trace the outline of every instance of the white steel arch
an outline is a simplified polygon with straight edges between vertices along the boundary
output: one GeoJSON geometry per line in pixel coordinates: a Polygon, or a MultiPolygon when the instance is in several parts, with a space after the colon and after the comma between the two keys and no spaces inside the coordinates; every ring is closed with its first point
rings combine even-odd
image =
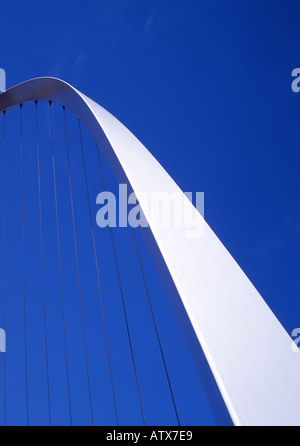
{"type": "Polygon", "coordinates": [[[169,293],[171,303],[176,313],[194,360],[220,424],[226,424],[230,418],[235,425],[300,425],[300,355],[292,350],[292,340],[249,280],[217,237],[173,180],[151,154],[118,120],[96,103],[65,82],[54,78],[38,78],[20,84],[0,94],[0,113],[30,100],[51,100],[65,106],[81,120],[94,137],[110,164],[120,182],[126,182],[134,191],[150,227],[142,229],[169,293]],[[196,222],[205,226],[200,238],[188,238],[185,226],[170,228],[156,227],[147,208],[147,200],[152,192],[167,192],[180,194],[196,222]]]}

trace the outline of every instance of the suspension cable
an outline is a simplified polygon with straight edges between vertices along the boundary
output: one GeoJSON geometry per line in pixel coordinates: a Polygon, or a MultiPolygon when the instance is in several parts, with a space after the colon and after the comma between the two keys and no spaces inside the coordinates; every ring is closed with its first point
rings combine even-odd
{"type": "MultiPolygon", "coordinates": [[[[139,263],[141,271],[146,292],[150,310],[156,335],[163,363],[168,384],[176,417],[178,425],[180,427],[180,422],[176,404],[172,387],[169,375],[165,358],[163,351],[162,344],[160,338],[155,316],[152,304],[148,287],[146,279],[137,242],[133,228],[130,225],[134,242],[135,247],[137,254],[139,263]]],[[[98,145],[96,144],[98,158],[101,175],[103,183],[103,189],[105,190],[103,173],[101,163],[98,145]]]]}
{"type": "MultiPolygon", "coordinates": [[[[5,156],[6,134],[6,111],[3,112],[4,117],[3,126],[3,328],[5,333],[6,325],[6,313],[5,290],[5,156]]],[[[3,394],[4,416],[4,426],[6,426],[6,356],[4,352],[3,359],[3,394]]]]}
{"type": "Polygon", "coordinates": [[[39,152],[39,143],[38,120],[38,102],[36,99],[35,103],[36,107],[36,126],[37,148],[37,155],[38,177],[39,203],[40,228],[41,257],[42,273],[43,302],[44,312],[44,319],[45,341],[46,364],[47,380],[48,402],[49,422],[50,427],[51,425],[51,417],[50,394],[49,372],[48,349],[47,331],[46,310],[45,286],[44,265],[43,242],[42,212],[41,197],[40,159],[39,152]]]}
{"type": "Polygon", "coordinates": [[[103,299],[100,281],[100,277],[99,270],[97,253],[93,226],[93,222],[91,208],[90,198],[88,186],[87,175],[85,161],[82,136],[80,120],[78,118],[79,131],[81,144],[83,163],[84,170],[87,195],[90,219],[94,253],[98,284],[99,292],[101,307],[105,336],[106,346],[108,358],[110,375],[112,388],[115,412],[116,417],[117,425],[119,425],[118,415],[116,401],[114,385],[113,378],[111,361],[109,349],[108,337],[105,318],[104,309],[103,299]]]}
{"type": "Polygon", "coordinates": [[[93,411],[91,390],[89,370],[88,361],[87,347],[85,329],[84,322],[82,297],[80,276],[79,269],[79,265],[77,243],[76,230],[75,221],[73,199],[70,164],[68,143],[67,130],[66,117],[65,108],[63,105],[64,122],[65,132],[66,150],[67,156],[68,176],[69,182],[70,198],[72,214],[73,231],[76,263],[78,283],[80,301],[81,315],[83,333],[83,337],[85,354],[85,359],[86,365],[89,394],[90,407],[91,413],[92,425],[94,425],[94,420],[93,411]]]}
{"type": "MultiPolygon", "coordinates": [[[[130,225],[132,233],[140,267],[147,296],[148,301],[151,314],[156,335],[163,363],[168,384],[177,421],[177,422],[180,427],[180,422],[178,413],[173,392],[171,383],[163,350],[159,334],[155,316],[152,304],[148,287],[146,279],[137,242],[133,228],[130,225]]],[[[103,185],[103,189],[105,190],[103,173],[101,163],[98,145],[96,143],[99,164],[103,185]]]]}
{"type": "Polygon", "coordinates": [[[56,172],[55,165],[54,142],[53,127],[52,108],[51,106],[53,101],[49,101],[50,115],[51,136],[52,150],[52,162],[53,170],[54,192],[55,202],[56,224],[57,236],[58,258],[59,263],[60,285],[61,294],[62,312],[63,323],[64,339],[65,354],[66,362],[66,368],[67,382],[68,396],[69,410],[70,424],[72,427],[72,422],[71,399],[70,393],[69,370],[68,361],[67,344],[67,340],[65,318],[64,296],[63,292],[62,269],[61,260],[60,237],[59,227],[58,208],[57,195],[56,172]]]}
{"type": "MultiPolygon", "coordinates": [[[[168,384],[176,417],[178,425],[180,427],[180,422],[176,404],[172,387],[169,375],[165,358],[163,351],[162,344],[160,338],[157,324],[152,304],[148,287],[144,270],[141,259],[141,257],[138,246],[134,231],[131,225],[130,225],[135,247],[137,254],[143,280],[147,296],[147,298],[150,310],[155,331],[163,363],[168,384]]],[[[100,162],[99,151],[98,153],[99,164],[100,162]]],[[[98,145],[97,148],[98,150],[98,145]]]]}
{"type": "Polygon", "coordinates": [[[153,322],[160,351],[162,359],[169,388],[173,404],[178,426],[180,426],[180,422],[178,413],[174,396],[170,379],[165,358],[159,334],[155,316],[153,308],[151,301],[149,290],[147,284],[146,277],[144,271],[138,246],[134,231],[134,230],[130,225],[132,233],[137,254],[144,283],[150,310],[153,322]]]}
{"type": "MultiPolygon", "coordinates": [[[[110,234],[116,267],[121,297],[122,301],[123,309],[126,325],[131,354],[134,371],[136,383],[139,399],[141,410],[144,425],[146,425],[145,420],[144,412],[142,402],[140,388],[137,373],[135,360],[134,355],[132,342],[130,332],[129,325],[126,308],[123,290],[118,262],[115,245],[112,228],[109,223],[110,234]]],[[[102,168],[99,151],[98,145],[96,142],[96,147],[99,165],[100,174],[102,183],[103,191],[106,192],[103,173],[102,168]]]]}
{"type": "Polygon", "coordinates": [[[25,253],[24,220],[24,187],[23,164],[23,121],[22,110],[23,104],[20,104],[20,139],[21,161],[21,210],[22,218],[21,216],[22,226],[22,254],[23,276],[23,294],[24,316],[24,336],[25,358],[25,369],[26,391],[26,413],[27,427],[29,424],[29,413],[28,390],[28,372],[27,349],[27,332],[26,309],[26,299],[25,276],[25,253]]]}
{"type": "MultiPolygon", "coordinates": [[[[38,101],[35,101],[36,115],[36,134],[37,156],[39,203],[40,232],[43,299],[46,362],[49,418],[49,424],[51,427],[51,415],[50,392],[48,347],[46,308],[43,234],[42,215],[41,182],[39,137],[38,124],[38,101]]],[[[80,303],[86,366],[92,424],[94,426],[94,420],[86,338],[83,311],[83,306],[81,286],[74,209],[69,153],[65,107],[63,106],[67,161],[73,228],[73,230],[80,303]]],[[[85,161],[84,150],[80,120],[78,119],[79,130],[87,196],[96,269],[107,352],[117,426],[119,423],[116,400],[108,338],[100,279],[97,251],[96,247],[86,166],[85,161]]],[[[25,364],[27,425],[29,425],[28,376],[27,339],[26,302],[25,251],[24,220],[24,188],[23,155],[23,125],[22,110],[23,104],[20,104],[20,135],[21,157],[21,196],[22,218],[22,244],[23,278],[24,322],[25,364]]],[[[67,342],[63,288],[58,209],[56,176],[55,165],[52,110],[51,106],[53,101],[49,101],[50,109],[51,138],[52,142],[52,156],[57,236],[58,255],[60,278],[65,351],[70,422],[72,426],[72,419],[67,342]]],[[[136,237],[133,228],[131,227],[132,233],[149,306],[158,343],[178,425],[180,426],[180,422],[173,391],[161,342],[144,270],[136,237]]],[[[112,245],[116,267],[126,326],[134,371],[143,421],[145,426],[145,420],[133,348],[120,273],[115,243],[111,226],[109,224],[112,245]]],[[[4,332],[6,325],[5,254],[5,159],[6,137],[6,113],[4,110],[3,133],[3,326],[4,332]]],[[[4,425],[6,425],[6,363],[3,355],[3,391],[4,425]]],[[[105,186],[98,145],[96,146],[103,189],[105,192],[105,186]]]]}

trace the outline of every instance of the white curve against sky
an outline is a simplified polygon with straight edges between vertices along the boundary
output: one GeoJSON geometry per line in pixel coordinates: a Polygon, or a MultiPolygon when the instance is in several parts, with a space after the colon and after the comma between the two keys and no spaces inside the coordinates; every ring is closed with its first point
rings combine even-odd
{"type": "Polygon", "coordinates": [[[204,230],[199,238],[188,238],[186,226],[166,228],[156,226],[147,208],[147,202],[153,192],[183,193],[159,163],[141,143],[114,117],[100,106],[68,84],[58,79],[50,78],[38,78],[20,84],[0,94],[0,113],[30,100],[51,100],[65,106],[78,117],[92,134],[115,172],[119,181],[126,181],[129,187],[133,189],[150,227],[144,230],[149,245],[162,272],[169,294],[170,301],[174,308],[199,372],[202,376],[203,361],[198,360],[203,354],[234,425],[300,425],[300,414],[298,409],[300,402],[300,356],[292,348],[292,340],[250,281],[187,197],[182,197],[193,218],[204,230]],[[166,268],[161,268],[162,262],[166,268]]]}

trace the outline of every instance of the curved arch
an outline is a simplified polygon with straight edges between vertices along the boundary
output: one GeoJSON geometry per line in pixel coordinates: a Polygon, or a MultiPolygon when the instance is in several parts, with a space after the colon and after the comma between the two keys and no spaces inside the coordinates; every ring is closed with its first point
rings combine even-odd
{"type": "Polygon", "coordinates": [[[300,402],[300,356],[293,352],[291,339],[249,280],[198,212],[172,179],[153,156],[118,120],[96,103],[65,82],[52,78],[38,78],[19,84],[0,95],[0,113],[27,101],[44,99],[53,101],[65,106],[80,119],[94,137],[110,164],[120,182],[126,182],[135,193],[149,225],[143,232],[168,290],[171,302],[179,320],[199,373],[203,377],[205,387],[221,424],[228,423],[228,412],[235,425],[287,425],[300,424],[299,406],[300,402]],[[184,222],[180,227],[166,228],[157,226],[147,206],[152,192],[166,192],[179,195],[196,224],[204,228],[200,237],[189,238],[184,222]]]}

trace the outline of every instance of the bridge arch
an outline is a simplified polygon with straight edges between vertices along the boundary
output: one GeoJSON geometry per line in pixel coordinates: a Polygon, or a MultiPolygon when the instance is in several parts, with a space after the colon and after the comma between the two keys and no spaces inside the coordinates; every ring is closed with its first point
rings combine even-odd
{"type": "Polygon", "coordinates": [[[145,147],[117,119],[95,102],[62,80],[46,77],[29,80],[10,89],[0,95],[0,113],[34,100],[49,100],[63,105],[79,118],[92,135],[114,171],[119,182],[127,183],[129,188],[134,191],[149,225],[143,232],[151,252],[159,269],[198,370],[203,379],[220,424],[232,422],[237,425],[268,425],[299,424],[300,383],[298,376],[300,369],[300,356],[293,352],[291,339],[257,291],[229,253],[198,212],[164,169],[145,147]],[[185,226],[170,228],[156,227],[147,208],[147,200],[153,192],[178,193],[197,222],[204,227],[200,237],[194,238],[187,237],[185,226]]]}

